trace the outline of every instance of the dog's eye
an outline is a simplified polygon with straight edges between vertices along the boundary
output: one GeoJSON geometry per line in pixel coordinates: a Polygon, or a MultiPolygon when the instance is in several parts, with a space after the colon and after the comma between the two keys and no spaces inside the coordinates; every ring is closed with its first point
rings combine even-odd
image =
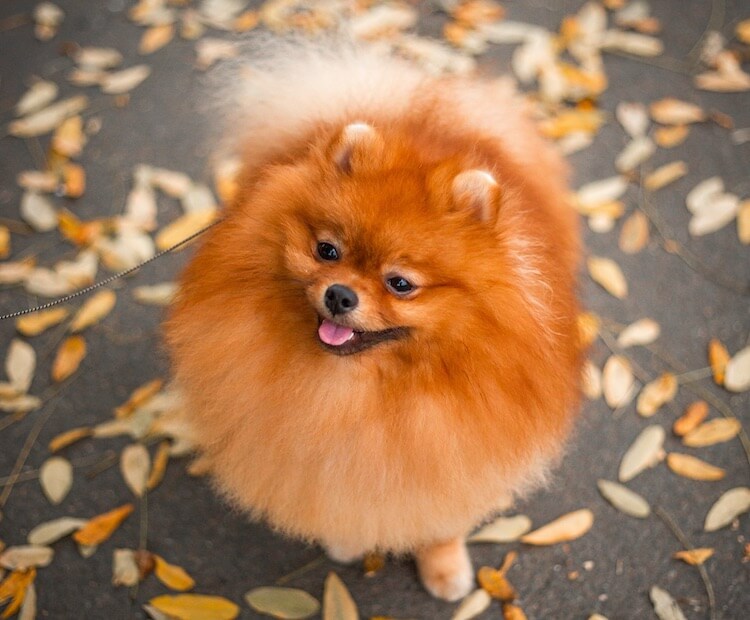
{"type": "Polygon", "coordinates": [[[327,261],[335,261],[339,259],[339,254],[337,248],[331,244],[326,242],[319,242],[317,245],[317,252],[320,258],[327,261]]]}
{"type": "Polygon", "coordinates": [[[392,276],[387,279],[386,283],[389,289],[393,292],[399,295],[404,295],[410,292],[415,288],[414,285],[404,278],[400,276],[392,276]]]}

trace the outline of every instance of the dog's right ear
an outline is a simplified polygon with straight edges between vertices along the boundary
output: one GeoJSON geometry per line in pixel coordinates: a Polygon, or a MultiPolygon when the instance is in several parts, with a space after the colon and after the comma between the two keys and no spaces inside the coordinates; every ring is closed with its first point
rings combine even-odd
{"type": "Polygon", "coordinates": [[[372,126],[364,122],[354,122],[343,128],[334,146],[333,157],[335,163],[340,170],[348,175],[361,170],[370,170],[378,166],[382,162],[384,146],[382,138],[372,126]]]}

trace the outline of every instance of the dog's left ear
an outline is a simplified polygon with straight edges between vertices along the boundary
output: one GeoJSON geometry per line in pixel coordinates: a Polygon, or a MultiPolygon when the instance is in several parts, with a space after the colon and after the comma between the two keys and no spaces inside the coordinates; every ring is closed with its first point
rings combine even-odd
{"type": "Polygon", "coordinates": [[[491,173],[482,170],[474,169],[459,173],[453,180],[452,188],[454,202],[458,208],[473,213],[480,221],[487,222],[493,220],[499,208],[501,197],[501,191],[497,182],[491,173]]]}
{"type": "Polygon", "coordinates": [[[372,126],[364,122],[356,122],[348,125],[342,130],[334,147],[333,159],[340,170],[346,174],[350,174],[377,167],[383,158],[383,150],[384,146],[382,138],[372,126]]]}

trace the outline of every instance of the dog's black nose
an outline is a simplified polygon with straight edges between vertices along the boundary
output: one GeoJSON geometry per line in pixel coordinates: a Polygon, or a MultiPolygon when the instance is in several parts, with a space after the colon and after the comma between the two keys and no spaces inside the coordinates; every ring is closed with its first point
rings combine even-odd
{"type": "Polygon", "coordinates": [[[343,314],[354,310],[358,304],[358,298],[355,292],[351,289],[343,285],[335,284],[329,287],[326,291],[324,297],[325,304],[332,315],[343,314]]]}

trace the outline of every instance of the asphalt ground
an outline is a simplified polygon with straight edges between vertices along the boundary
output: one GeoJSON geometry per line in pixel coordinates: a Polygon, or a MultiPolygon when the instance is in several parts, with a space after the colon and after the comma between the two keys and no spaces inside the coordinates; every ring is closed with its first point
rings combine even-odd
{"type": "MultiPolygon", "coordinates": [[[[392,559],[373,577],[364,577],[361,565],[339,566],[321,558],[321,549],[285,539],[225,506],[204,479],[189,476],[185,460],[171,462],[161,485],[92,557],[83,559],[70,539],[56,543],[54,563],[37,574],[39,618],[144,618],[143,603],[167,590],[151,577],[135,591],[111,586],[113,548],[137,548],[145,530],[147,547],[186,569],[197,581],[196,591],[223,596],[241,605],[241,618],[259,617],[242,601],[243,593],[308,567],[286,582],[321,599],[324,577],[334,569],[350,589],[363,617],[449,619],[456,606],[430,598],[422,589],[411,561],[392,559]]],[[[568,544],[534,548],[519,543],[472,545],[474,566],[498,566],[509,549],[520,553],[508,576],[520,594],[518,602],[529,618],[586,618],[595,611],[610,618],[655,618],[647,592],[655,584],[671,592],[688,618],[709,618],[709,602],[698,570],[671,558],[682,547],[661,518],[632,519],[602,500],[595,483],[600,478],[615,480],[620,459],[642,428],[655,422],[667,427],[697,395],[682,387],[674,402],[648,421],[637,416],[632,405],[616,414],[600,400],[586,403],[568,451],[549,488],[533,495],[515,508],[539,526],[566,512],[585,507],[594,511],[595,525],[584,537],[568,544]]],[[[747,345],[750,332],[750,249],[739,242],[734,225],[697,239],[688,235],[684,195],[700,180],[718,174],[742,199],[750,196],[750,143],[733,144],[726,129],[710,122],[694,128],[688,140],[675,150],[657,152],[652,167],[679,158],[688,162],[689,176],[657,193],[653,205],[668,235],[700,260],[698,271],[664,247],[655,233],[642,253],[627,256],[617,248],[617,233],[597,234],[583,227],[589,253],[614,258],[625,272],[631,290],[625,300],[614,299],[582,273],[582,296],[586,307],[622,325],[648,315],[663,327],[658,346],[682,369],[704,369],[708,339],[719,338],[732,353],[747,345]],[[719,277],[745,287],[740,293],[718,283],[719,277]]],[[[185,172],[194,179],[210,182],[211,122],[201,104],[211,75],[194,70],[194,44],[178,39],[145,60],[154,71],[121,109],[93,91],[92,115],[101,118],[102,130],[91,138],[81,159],[88,181],[86,193],[75,202],[63,200],[82,220],[121,213],[135,164],[144,163],[185,172]]],[[[10,474],[26,440],[41,417],[53,411],[31,447],[22,472],[36,470],[48,457],[47,442],[64,430],[101,423],[138,386],[155,377],[168,377],[168,365],[159,333],[162,310],[134,302],[129,287],[172,280],[191,255],[189,250],[162,258],[116,286],[118,302],[110,317],[85,333],[89,351],[74,380],[40,409],[0,430],[0,477],[10,474]]],[[[638,476],[628,486],[670,515],[695,547],[714,547],[715,555],[704,565],[714,591],[716,618],[750,618],[749,562],[743,561],[749,532],[747,514],[731,527],[712,533],[702,531],[708,507],[727,489],[749,485],[748,459],[737,439],[694,453],[728,472],[719,482],[697,482],[676,476],[662,464],[638,476]]],[[[55,39],[39,43],[28,25],[0,31],[0,119],[5,123],[31,75],[57,81],[65,94],[79,92],[63,78],[71,63],[59,53],[62,41],[115,47],[125,55],[125,67],[142,61],[136,50],[142,29],[126,19],[124,1],[58,1],[67,15],[55,39]]],[[[18,481],[1,511],[0,538],[8,545],[22,544],[33,525],[64,515],[90,517],[133,499],[115,465],[92,475],[91,466],[131,443],[126,438],[79,442],[64,454],[78,464],[72,489],[60,506],[51,506],[36,480],[18,481]]],[[[620,100],[651,101],[670,95],[728,115],[738,128],[750,126],[750,95],[696,91],[689,74],[610,54],[605,59],[609,85],[599,104],[610,113],[620,100]]],[[[666,0],[653,3],[653,12],[664,24],[665,57],[685,61],[718,5],[726,9],[719,29],[730,35],[736,21],[750,17],[748,3],[666,0]]],[[[14,180],[19,171],[37,167],[47,138],[25,140],[0,138],[0,217],[17,221],[21,191],[14,180]]],[[[592,147],[572,156],[575,186],[614,174],[613,159],[626,143],[622,129],[612,120],[599,132],[592,147]]],[[[580,2],[515,2],[506,3],[510,18],[556,29],[562,17],[577,10],[580,2]]],[[[55,233],[13,236],[14,256],[33,252],[44,265],[73,254],[72,248],[55,233]]],[[[49,384],[49,366],[62,333],[54,331],[32,340],[40,361],[32,393],[42,393],[49,384]]],[[[695,384],[729,407],[748,426],[750,393],[731,394],[706,379],[695,384]]],[[[481,73],[497,75],[508,71],[512,46],[494,46],[479,58],[481,73]]],[[[37,301],[17,287],[0,290],[0,313],[26,307],[37,301]]],[[[628,353],[653,378],[669,367],[650,351],[639,349],[628,353]]],[[[422,2],[419,32],[437,35],[445,18],[422,2]]],[[[29,2],[6,0],[0,6],[0,20],[29,10],[29,2]]],[[[160,227],[180,213],[176,201],[160,200],[160,227]]],[[[2,356],[15,332],[12,322],[0,322],[2,356]]],[[[610,352],[600,340],[592,348],[591,357],[600,368],[610,352]]],[[[666,451],[680,450],[679,440],[667,432],[666,451]]],[[[638,192],[633,187],[625,197],[630,211],[638,201],[638,192]]],[[[494,604],[481,618],[501,618],[500,607],[494,604]]]]}

